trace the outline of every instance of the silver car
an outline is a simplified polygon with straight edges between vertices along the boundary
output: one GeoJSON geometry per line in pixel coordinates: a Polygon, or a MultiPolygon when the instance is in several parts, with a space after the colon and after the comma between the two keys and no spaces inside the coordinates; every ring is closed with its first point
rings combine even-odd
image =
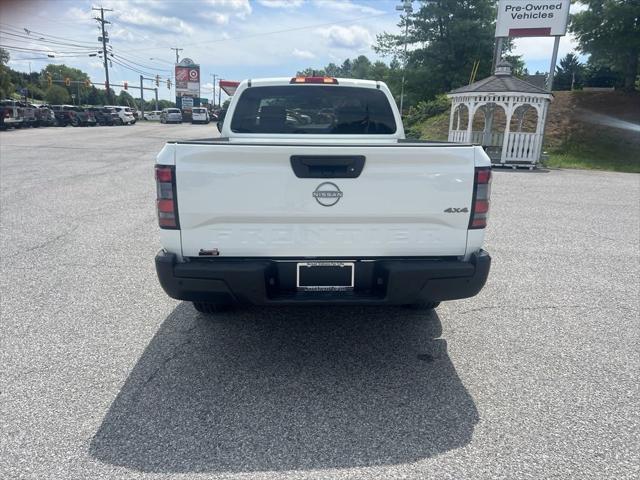
{"type": "Polygon", "coordinates": [[[162,112],[160,119],[160,123],[182,123],[182,114],[180,110],[176,108],[165,108],[162,112]]]}

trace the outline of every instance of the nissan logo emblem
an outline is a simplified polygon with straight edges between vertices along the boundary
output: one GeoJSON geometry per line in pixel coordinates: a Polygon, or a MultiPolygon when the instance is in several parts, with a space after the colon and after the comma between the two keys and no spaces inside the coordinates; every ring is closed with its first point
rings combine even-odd
{"type": "Polygon", "coordinates": [[[331,182],[325,182],[318,185],[312,195],[320,205],[327,207],[333,206],[343,197],[343,193],[338,186],[331,182]]]}

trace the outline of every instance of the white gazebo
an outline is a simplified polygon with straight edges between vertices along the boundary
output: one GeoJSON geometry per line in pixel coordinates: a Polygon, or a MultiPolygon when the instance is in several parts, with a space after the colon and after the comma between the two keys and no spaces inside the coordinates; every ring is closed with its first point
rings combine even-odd
{"type": "Polygon", "coordinates": [[[481,144],[490,157],[493,165],[510,166],[514,168],[521,166],[534,168],[540,159],[544,127],[549,104],[552,99],[552,94],[541,87],[512,76],[510,63],[501,60],[496,66],[495,74],[466,86],[454,90],[446,94],[452,101],[448,139],[452,142],[481,144]]]}

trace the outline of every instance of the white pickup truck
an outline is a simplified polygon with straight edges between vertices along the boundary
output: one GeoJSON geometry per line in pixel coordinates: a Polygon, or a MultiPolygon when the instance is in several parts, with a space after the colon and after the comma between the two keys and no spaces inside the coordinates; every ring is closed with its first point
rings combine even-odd
{"type": "Polygon", "coordinates": [[[440,301],[472,297],[484,287],[490,267],[490,257],[482,248],[488,213],[491,175],[490,160],[480,146],[405,140],[400,116],[388,87],[383,82],[322,77],[298,77],[243,81],[237,89],[221,127],[221,138],[168,142],[156,158],[157,208],[162,248],[156,257],[156,268],[161,286],[173,298],[192,301],[198,311],[209,313],[237,304],[277,305],[300,304],[369,304],[418,305],[434,309],[440,301]]]}

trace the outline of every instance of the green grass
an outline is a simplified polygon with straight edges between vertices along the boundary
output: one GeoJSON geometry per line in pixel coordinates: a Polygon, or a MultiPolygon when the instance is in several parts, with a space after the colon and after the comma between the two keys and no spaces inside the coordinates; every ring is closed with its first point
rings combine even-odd
{"type": "Polygon", "coordinates": [[[640,173],[640,142],[630,139],[630,137],[609,132],[604,129],[600,128],[588,135],[584,133],[577,138],[572,138],[549,152],[549,159],[545,162],[545,166],[560,168],[569,168],[599,170],[605,170],[623,172],[640,173]]]}

